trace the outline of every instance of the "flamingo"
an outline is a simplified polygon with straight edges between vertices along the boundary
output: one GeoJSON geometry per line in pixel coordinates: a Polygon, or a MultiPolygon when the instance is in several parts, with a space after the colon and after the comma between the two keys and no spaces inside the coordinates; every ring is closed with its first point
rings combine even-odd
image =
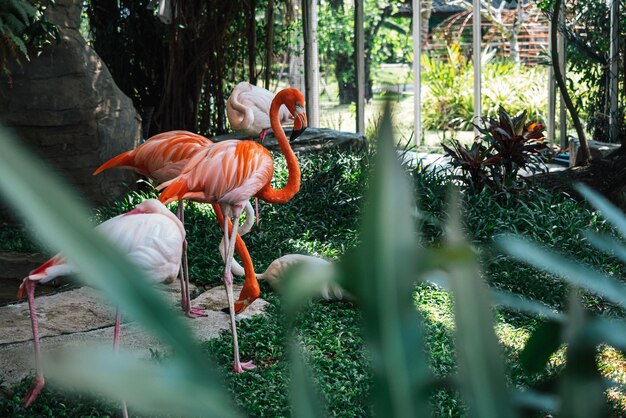
{"type": "MultiPolygon", "coordinates": [[[[188,131],[176,130],[158,134],[150,138],[136,148],[112,158],[100,166],[93,174],[96,175],[107,169],[115,167],[119,168],[130,169],[153,180],[158,184],[168,181],[178,176],[184,167],[195,153],[204,148],[213,145],[212,141],[205,137],[188,131]]],[[[189,277],[187,261],[187,244],[185,239],[183,246],[183,268],[181,272],[181,305],[187,316],[192,317],[206,316],[203,308],[190,306],[189,277]]],[[[243,260],[249,275],[254,275],[252,264],[243,240],[237,250],[243,260]]],[[[177,214],[184,226],[184,208],[182,200],[179,200],[177,214]]],[[[246,219],[254,219],[251,205],[248,204],[245,209],[247,215],[246,219]]],[[[232,268],[241,268],[235,261],[232,268]]]]}
{"type": "MultiPolygon", "coordinates": [[[[272,261],[264,272],[256,275],[257,281],[266,281],[274,290],[278,287],[282,276],[286,270],[296,265],[306,264],[325,269],[332,269],[332,263],[321,258],[313,256],[300,254],[286,254],[272,261]]],[[[323,286],[320,290],[321,297],[326,300],[342,300],[345,296],[352,297],[339,286],[334,284],[329,284],[323,286]]],[[[239,266],[235,267],[234,264],[232,270],[233,275],[240,276],[244,276],[244,270],[239,266]]],[[[248,222],[246,222],[239,231],[240,236],[244,236],[248,231],[248,222]]],[[[226,260],[225,248],[222,244],[220,251],[223,260],[226,260]]],[[[317,277],[311,277],[312,280],[317,277]]]]}
{"type": "Polygon", "coordinates": [[[300,170],[297,159],[282,128],[279,114],[281,106],[285,105],[295,120],[291,140],[300,135],[306,127],[307,122],[302,93],[296,89],[289,88],[280,91],[272,101],[270,108],[270,122],[281,149],[286,158],[289,176],[286,185],[278,191],[271,186],[274,169],[273,159],[268,150],[258,143],[251,141],[229,140],[217,143],[198,152],[189,162],[178,177],[160,185],[157,189],[165,189],[158,199],[166,204],[175,200],[184,199],[213,204],[219,221],[223,225],[224,237],[227,249],[223,279],[227,295],[233,341],[234,371],[238,373],[254,368],[253,362],[241,363],[239,356],[235,317],[235,313],[241,311],[260,295],[260,290],[255,276],[247,276],[238,301],[235,303],[233,299],[231,263],[233,258],[233,251],[241,238],[237,234],[239,219],[246,202],[254,195],[267,202],[282,204],[287,203],[300,189],[300,170]],[[232,230],[230,237],[231,217],[233,217],[232,230]]]}
{"type": "MultiPolygon", "coordinates": [[[[270,107],[275,95],[266,89],[253,85],[247,82],[240,82],[233,90],[227,101],[227,116],[233,130],[236,132],[252,136],[259,136],[259,141],[262,143],[270,127],[270,107]]],[[[285,106],[281,106],[279,113],[281,124],[285,124],[290,123],[292,119],[288,110],[285,106]]]]}
{"type": "MultiPolygon", "coordinates": [[[[96,227],[114,245],[124,252],[152,281],[169,283],[175,279],[179,273],[185,232],[183,225],[178,218],[156,199],[149,199],[137,205],[133,210],[105,221],[96,227]]],[[[59,253],[34,270],[23,280],[18,292],[18,298],[22,298],[26,292],[30,314],[36,363],[36,374],[34,382],[24,398],[23,404],[26,408],[36,399],[45,382],[41,366],[39,337],[34,294],[36,284],[49,282],[57,277],[75,273],[75,268],[59,253]]],[[[120,313],[117,309],[114,331],[114,350],[117,351],[119,345],[120,323],[120,313]]]]}

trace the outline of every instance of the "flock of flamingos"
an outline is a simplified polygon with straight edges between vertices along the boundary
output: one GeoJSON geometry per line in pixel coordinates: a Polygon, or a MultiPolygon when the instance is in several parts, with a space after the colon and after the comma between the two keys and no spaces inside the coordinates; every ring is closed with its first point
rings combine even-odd
{"type": "MultiPolygon", "coordinates": [[[[250,256],[241,237],[251,228],[254,218],[249,200],[252,196],[270,203],[284,204],[294,197],[300,187],[300,170],[296,156],[289,142],[299,136],[307,126],[304,97],[299,90],[292,88],[283,89],[275,95],[266,90],[244,82],[237,85],[228,100],[227,107],[229,121],[236,132],[259,137],[260,141],[246,140],[227,140],[216,143],[202,136],[186,131],[169,131],[152,137],[134,149],[112,158],[95,171],[94,175],[113,167],[130,169],[153,180],[162,192],[158,200],[152,199],[140,203],[131,211],[103,222],[96,227],[156,282],[171,282],[179,276],[181,289],[181,309],[191,318],[207,316],[203,308],[191,306],[184,223],[183,200],[212,204],[224,234],[221,249],[225,264],[223,280],[226,289],[233,341],[234,371],[238,373],[255,368],[253,362],[240,362],[235,319],[235,314],[243,311],[261,294],[250,256]],[[270,186],[275,166],[270,152],[260,143],[271,128],[286,159],[289,176],[284,188],[278,190],[270,186]],[[233,259],[235,249],[242,262],[245,281],[238,300],[233,299],[233,273],[240,275],[243,269],[233,259]],[[289,141],[281,125],[294,123],[289,141]],[[165,205],[178,200],[177,217],[165,205]],[[240,215],[246,210],[246,222],[238,235],[240,215]]],[[[20,286],[19,297],[26,293],[32,324],[36,362],[36,376],[32,386],[24,399],[24,406],[31,405],[45,383],[39,359],[40,351],[34,297],[35,285],[76,271],[61,255],[56,255],[28,275],[20,286]]],[[[114,346],[117,351],[119,343],[120,314],[117,310],[114,335],[114,346]]],[[[300,258],[296,255],[290,259],[282,257],[271,264],[278,268],[300,258]]]]}

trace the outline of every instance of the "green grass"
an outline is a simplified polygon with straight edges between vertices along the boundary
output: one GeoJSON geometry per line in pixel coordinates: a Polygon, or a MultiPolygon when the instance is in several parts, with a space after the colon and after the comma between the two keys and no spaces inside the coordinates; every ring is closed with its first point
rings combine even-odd
{"type": "MultiPolygon", "coordinates": [[[[465,197],[464,222],[467,234],[480,254],[485,277],[492,286],[520,293],[559,308],[565,307],[566,286],[553,277],[511,260],[495,249],[491,244],[493,236],[506,232],[515,232],[619,277],[626,273],[624,267],[613,258],[592,248],[581,234],[584,229],[608,230],[598,213],[562,194],[557,197],[539,189],[522,196],[495,196],[485,193],[465,197]]],[[[336,259],[357,243],[362,200],[370,165],[369,155],[331,151],[324,154],[309,154],[301,156],[303,180],[301,192],[286,206],[261,204],[261,231],[254,229],[246,238],[256,269],[261,271],[274,259],[286,253],[309,253],[336,259]]],[[[305,355],[329,411],[340,417],[365,416],[370,414],[368,396],[371,378],[359,328],[360,315],[357,307],[348,302],[335,303],[312,301],[301,313],[297,322],[297,333],[304,346],[305,355]]],[[[254,360],[258,367],[256,371],[239,375],[230,374],[231,340],[227,332],[205,344],[205,353],[215,359],[225,375],[224,382],[243,411],[252,416],[289,416],[288,389],[289,372],[285,342],[285,318],[279,298],[264,286],[261,293],[270,303],[266,315],[239,322],[241,352],[244,360],[254,360]]],[[[416,287],[415,305],[424,318],[425,338],[432,371],[436,376],[443,377],[455,372],[452,299],[448,292],[433,285],[423,284],[416,287]]],[[[191,277],[197,283],[218,285],[223,267],[217,251],[220,234],[212,211],[208,206],[191,204],[186,207],[191,277]]],[[[9,399],[0,401],[0,416],[104,416],[116,414],[117,405],[99,399],[77,398],[56,392],[53,386],[48,384],[35,404],[27,411],[19,410],[19,400],[27,388],[26,382],[16,388],[9,399]]],[[[528,385],[557,372],[563,360],[563,353],[552,358],[549,370],[538,376],[528,376],[519,367],[517,359],[525,341],[538,324],[535,319],[501,310],[496,313],[496,332],[505,351],[510,382],[515,385],[528,385]]],[[[417,171],[412,173],[419,196],[418,205],[427,220],[422,225],[422,239],[429,245],[437,245],[442,238],[441,223],[445,220],[446,179],[427,172],[417,171]]],[[[436,416],[459,416],[464,414],[463,402],[452,389],[433,392],[432,401],[436,416]]],[[[146,195],[130,193],[127,197],[96,211],[96,218],[103,219],[129,209],[146,195]]],[[[624,361],[619,353],[603,350],[600,361],[604,372],[624,380],[624,361]]],[[[597,313],[621,314],[617,308],[589,295],[584,295],[585,304],[597,313]]],[[[1,245],[16,248],[30,248],[30,242],[21,235],[12,242],[3,240],[1,245]]],[[[284,162],[278,162],[278,185],[285,181],[286,173],[284,162]]]]}

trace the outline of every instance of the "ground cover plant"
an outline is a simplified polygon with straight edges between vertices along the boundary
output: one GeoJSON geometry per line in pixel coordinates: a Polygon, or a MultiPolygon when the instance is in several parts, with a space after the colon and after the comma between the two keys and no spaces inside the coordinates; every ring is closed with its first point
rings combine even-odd
{"type": "MultiPolygon", "coordinates": [[[[498,198],[487,192],[463,195],[463,224],[471,244],[479,252],[485,278],[494,288],[512,291],[543,302],[557,309],[568,306],[568,287],[554,276],[514,260],[492,245],[492,238],[499,233],[512,232],[574,256],[580,261],[613,276],[624,276],[624,266],[613,257],[590,246],[583,229],[610,232],[611,228],[596,211],[563,195],[555,196],[537,189],[524,195],[498,198]]],[[[366,181],[373,165],[369,154],[350,154],[334,150],[328,153],[303,156],[303,188],[297,199],[285,206],[262,206],[261,233],[249,235],[247,241],[256,264],[263,266],[284,252],[310,252],[336,259],[361,243],[358,234],[360,211],[364,204],[364,190],[372,186],[366,181]]],[[[328,410],[339,416],[365,416],[373,411],[367,395],[380,378],[367,365],[370,359],[364,350],[360,327],[362,315],[354,304],[347,302],[333,303],[313,301],[304,305],[296,321],[296,330],[322,399],[328,410]]],[[[236,405],[252,416],[285,416],[293,412],[289,402],[290,359],[286,321],[288,309],[280,299],[263,288],[271,304],[268,315],[241,322],[240,337],[242,350],[255,353],[254,362],[260,366],[258,372],[227,376],[221,380],[233,393],[236,405]]],[[[440,287],[424,283],[417,285],[412,301],[422,317],[424,339],[431,372],[437,378],[445,379],[458,373],[454,339],[456,334],[453,299],[448,291],[440,287]]],[[[514,386],[529,385],[555,375],[563,366],[563,351],[552,356],[547,371],[529,374],[520,364],[519,358],[530,335],[542,326],[540,319],[500,309],[496,316],[495,331],[506,356],[505,368],[514,386]]],[[[443,173],[405,168],[412,178],[418,196],[414,224],[421,224],[424,245],[446,247],[444,229],[450,211],[445,202],[450,179],[443,173]]],[[[86,413],[96,416],[115,413],[115,404],[105,404],[84,398],[70,399],[49,386],[31,410],[19,410],[20,397],[27,388],[24,384],[8,399],[0,402],[0,414],[11,416],[73,416],[86,413]]],[[[190,230],[190,255],[197,266],[191,276],[216,285],[220,274],[220,260],[207,261],[206,253],[215,253],[219,236],[212,213],[201,206],[191,205],[187,222],[200,224],[190,230]],[[205,237],[207,229],[215,230],[215,237],[205,237]]],[[[448,387],[445,380],[436,380],[440,385],[431,394],[431,408],[434,416],[460,416],[477,406],[461,397],[464,385],[448,387]]],[[[205,344],[205,354],[215,357],[221,370],[228,371],[230,363],[230,339],[225,335],[205,344]]],[[[602,348],[598,361],[606,376],[623,375],[620,353],[602,348]]],[[[617,316],[622,308],[584,293],[583,304],[593,312],[617,316]]],[[[131,193],[128,198],[100,211],[98,216],[106,217],[130,207],[141,196],[131,193]]],[[[612,393],[616,412],[621,411],[617,394],[612,393]]],[[[419,356],[420,344],[410,340],[419,356]]],[[[369,283],[359,274],[361,285],[369,283]]],[[[407,264],[406,257],[396,264],[407,264]]]]}

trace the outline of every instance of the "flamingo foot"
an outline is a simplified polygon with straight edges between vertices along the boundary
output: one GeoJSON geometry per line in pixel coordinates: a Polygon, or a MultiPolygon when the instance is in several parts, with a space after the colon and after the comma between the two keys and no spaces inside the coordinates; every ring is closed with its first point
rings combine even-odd
{"type": "Polygon", "coordinates": [[[45,382],[43,377],[37,377],[33,383],[33,384],[25,396],[23,400],[23,407],[26,408],[35,400],[43,387],[45,382]]]}
{"type": "Polygon", "coordinates": [[[233,365],[233,371],[236,373],[241,373],[245,371],[249,371],[255,369],[256,367],[251,360],[248,362],[241,362],[238,366],[235,362],[233,365]]]}
{"type": "Polygon", "coordinates": [[[192,306],[186,311],[186,315],[191,318],[205,317],[209,316],[208,315],[205,308],[199,307],[194,307],[192,306]]]}

